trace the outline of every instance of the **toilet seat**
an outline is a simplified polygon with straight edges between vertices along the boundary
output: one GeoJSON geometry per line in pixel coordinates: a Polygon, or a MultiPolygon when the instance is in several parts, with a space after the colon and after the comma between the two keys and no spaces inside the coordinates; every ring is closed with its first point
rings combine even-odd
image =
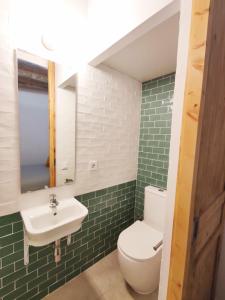
{"type": "Polygon", "coordinates": [[[160,248],[156,251],[152,248],[161,241],[163,237],[163,234],[148,225],[142,221],[136,221],[136,222],[123,231],[120,235],[118,241],[118,246],[123,253],[131,259],[138,261],[142,261],[147,260],[155,256],[159,252],[160,248]]]}

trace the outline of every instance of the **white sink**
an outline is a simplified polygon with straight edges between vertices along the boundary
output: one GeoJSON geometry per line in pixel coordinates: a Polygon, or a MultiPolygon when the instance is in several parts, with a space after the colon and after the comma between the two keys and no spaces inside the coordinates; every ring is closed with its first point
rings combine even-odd
{"type": "Polygon", "coordinates": [[[52,210],[48,204],[36,207],[30,209],[26,209],[21,211],[21,215],[24,223],[25,234],[28,241],[29,245],[36,246],[42,246],[48,244],[57,240],[63,237],[67,236],[80,229],[82,222],[88,213],[88,209],[75,198],[60,200],[56,210],[57,214],[53,216],[52,210]]]}

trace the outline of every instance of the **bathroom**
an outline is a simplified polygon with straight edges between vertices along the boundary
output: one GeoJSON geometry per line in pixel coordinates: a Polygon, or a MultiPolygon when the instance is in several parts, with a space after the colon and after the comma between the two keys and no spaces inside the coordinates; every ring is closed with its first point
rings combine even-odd
{"type": "MultiPolygon", "coordinates": [[[[182,123],[183,102],[188,66],[189,39],[192,13],[192,1],[176,0],[123,0],[67,0],[61,1],[41,0],[1,1],[0,6],[0,258],[0,300],[42,299],[113,300],[119,299],[174,300],[168,296],[168,279],[171,273],[170,264],[175,204],[182,123]]],[[[223,262],[221,258],[216,300],[223,300],[223,262]]]]}

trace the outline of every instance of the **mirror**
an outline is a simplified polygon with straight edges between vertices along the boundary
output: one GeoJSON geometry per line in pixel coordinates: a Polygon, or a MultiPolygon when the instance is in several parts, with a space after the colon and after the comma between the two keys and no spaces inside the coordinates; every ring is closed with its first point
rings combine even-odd
{"type": "Polygon", "coordinates": [[[58,80],[61,76],[62,68],[60,68],[52,62],[20,50],[17,50],[17,68],[18,90],[19,118],[20,144],[20,163],[21,185],[21,192],[23,193],[51,187],[59,186],[73,183],[75,175],[75,90],[63,88],[60,87],[58,80]]]}

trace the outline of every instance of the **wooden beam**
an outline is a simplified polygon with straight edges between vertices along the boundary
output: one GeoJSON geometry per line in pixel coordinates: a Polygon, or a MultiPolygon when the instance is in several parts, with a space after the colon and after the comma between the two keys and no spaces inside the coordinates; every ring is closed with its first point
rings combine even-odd
{"type": "Polygon", "coordinates": [[[19,89],[31,90],[36,91],[48,93],[48,70],[45,68],[36,64],[31,63],[21,59],[19,59],[18,62],[18,85],[19,89]]]}
{"type": "Polygon", "coordinates": [[[49,186],[53,188],[56,184],[56,179],[55,158],[55,66],[54,62],[49,61],[48,64],[48,86],[49,106],[49,165],[50,179],[49,186]]]}
{"type": "Polygon", "coordinates": [[[26,90],[38,92],[42,92],[47,94],[48,92],[48,83],[43,82],[39,81],[36,80],[31,78],[20,76],[18,78],[18,86],[19,90],[26,90]]]}

